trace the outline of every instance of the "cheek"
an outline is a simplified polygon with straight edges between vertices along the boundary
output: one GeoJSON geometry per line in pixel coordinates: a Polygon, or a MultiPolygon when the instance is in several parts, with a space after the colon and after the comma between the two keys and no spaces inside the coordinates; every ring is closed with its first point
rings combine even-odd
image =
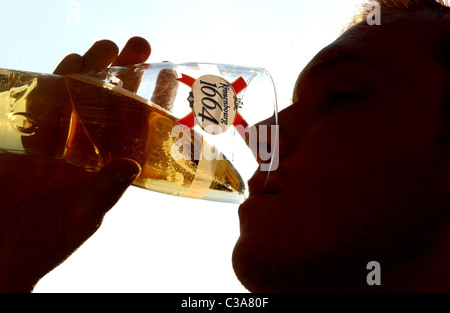
{"type": "Polygon", "coordinates": [[[395,233],[398,240],[407,240],[409,234],[417,231],[418,227],[423,228],[430,212],[426,212],[427,196],[436,187],[437,175],[428,170],[430,163],[434,162],[432,148],[427,142],[411,137],[408,131],[398,133],[399,122],[371,114],[373,119],[368,120],[366,112],[362,115],[344,116],[335,115],[319,122],[306,134],[292,157],[286,160],[288,167],[292,169],[290,176],[290,190],[284,194],[289,210],[284,221],[289,226],[289,231],[298,233],[319,245],[330,248],[343,242],[357,244],[364,242],[371,245],[381,242],[385,245],[396,245],[395,240],[390,239],[395,233]]]}
{"type": "MultiPolygon", "coordinates": [[[[428,156],[423,153],[429,150],[430,140],[426,138],[420,139],[413,121],[409,123],[402,120],[402,117],[395,114],[387,114],[369,107],[365,109],[355,109],[347,112],[342,109],[330,112],[317,120],[302,137],[294,156],[295,160],[290,160],[293,168],[301,174],[305,175],[310,183],[315,182],[318,186],[323,183],[334,184],[341,182],[350,185],[362,186],[367,185],[380,186],[387,182],[391,182],[393,178],[389,176],[390,172],[397,180],[399,173],[395,170],[410,166],[414,167],[418,160],[428,156]]],[[[406,170],[405,180],[409,174],[406,170]]],[[[432,138],[430,133],[427,138],[432,138]]]]}

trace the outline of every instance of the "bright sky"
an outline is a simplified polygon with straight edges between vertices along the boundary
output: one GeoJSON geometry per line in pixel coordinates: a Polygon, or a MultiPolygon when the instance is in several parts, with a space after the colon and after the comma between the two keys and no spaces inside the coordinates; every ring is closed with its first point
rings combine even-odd
{"type": "MultiPolygon", "coordinates": [[[[0,68],[50,73],[64,56],[73,52],[82,54],[98,39],[112,39],[121,48],[131,36],[142,36],[150,41],[153,50],[149,63],[167,60],[174,62],[200,61],[264,67],[271,73],[276,84],[280,110],[290,104],[291,91],[299,72],[316,53],[335,39],[354,12],[354,7],[360,0],[182,0],[98,1],[78,0],[0,0],[2,23],[0,30],[0,68]]],[[[239,233],[238,206],[169,196],[131,187],[117,205],[108,213],[100,230],[66,261],[40,281],[34,292],[246,292],[234,275],[231,264],[231,254],[239,233]]]]}

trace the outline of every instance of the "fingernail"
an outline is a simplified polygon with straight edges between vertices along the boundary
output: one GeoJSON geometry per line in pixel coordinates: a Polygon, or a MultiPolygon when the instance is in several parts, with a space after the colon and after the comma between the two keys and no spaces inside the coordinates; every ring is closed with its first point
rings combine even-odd
{"type": "Polygon", "coordinates": [[[119,173],[115,173],[114,178],[117,183],[122,184],[128,183],[134,180],[137,176],[137,174],[128,174],[130,173],[125,174],[119,173]]]}
{"type": "Polygon", "coordinates": [[[136,163],[128,163],[127,166],[118,169],[113,175],[114,175],[114,179],[117,183],[122,184],[129,183],[135,179],[140,173],[141,169],[139,165],[136,163]]]}

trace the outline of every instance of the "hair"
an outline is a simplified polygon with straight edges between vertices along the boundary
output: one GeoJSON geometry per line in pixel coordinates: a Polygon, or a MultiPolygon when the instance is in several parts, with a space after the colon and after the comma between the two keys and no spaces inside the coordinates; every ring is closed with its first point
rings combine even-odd
{"type": "MultiPolygon", "coordinates": [[[[448,0],[376,0],[380,5],[381,12],[394,11],[416,10],[421,9],[429,9],[446,10],[450,10],[448,0]]],[[[373,1],[364,0],[358,7],[356,14],[348,26],[343,30],[345,30],[363,21],[370,15],[373,10],[373,1]]]]}
{"type": "MultiPolygon", "coordinates": [[[[444,90],[444,99],[443,103],[444,107],[444,115],[446,128],[439,141],[441,143],[447,146],[450,146],[450,21],[448,29],[444,29],[441,34],[436,35],[438,39],[436,43],[435,51],[433,51],[438,62],[442,63],[447,69],[449,78],[446,90],[444,90]]],[[[440,15],[445,14],[450,18],[450,9],[449,0],[378,0],[381,12],[397,11],[412,12],[410,11],[429,9],[439,11],[440,15]]],[[[341,34],[355,25],[367,19],[373,11],[373,1],[364,0],[357,8],[356,14],[348,25],[343,30],[341,34]]]]}

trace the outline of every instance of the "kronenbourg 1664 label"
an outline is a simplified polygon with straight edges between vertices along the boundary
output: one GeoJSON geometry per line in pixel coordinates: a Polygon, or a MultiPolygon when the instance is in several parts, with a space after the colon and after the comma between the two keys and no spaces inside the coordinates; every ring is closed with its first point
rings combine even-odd
{"type": "Polygon", "coordinates": [[[195,79],[183,74],[178,80],[191,87],[191,91],[188,100],[192,109],[192,113],[177,121],[191,128],[197,123],[202,129],[211,134],[219,134],[225,132],[231,125],[235,126],[239,125],[248,126],[238,112],[240,102],[238,98],[238,94],[247,87],[245,80],[240,77],[235,82],[231,83],[221,77],[213,75],[205,75],[195,79]]]}
{"type": "Polygon", "coordinates": [[[238,105],[237,102],[237,96],[230,83],[220,77],[212,75],[205,75],[196,80],[192,86],[193,106],[192,105],[193,112],[198,124],[205,130],[214,131],[223,132],[227,130],[229,126],[233,124],[236,117],[238,105]]]}

